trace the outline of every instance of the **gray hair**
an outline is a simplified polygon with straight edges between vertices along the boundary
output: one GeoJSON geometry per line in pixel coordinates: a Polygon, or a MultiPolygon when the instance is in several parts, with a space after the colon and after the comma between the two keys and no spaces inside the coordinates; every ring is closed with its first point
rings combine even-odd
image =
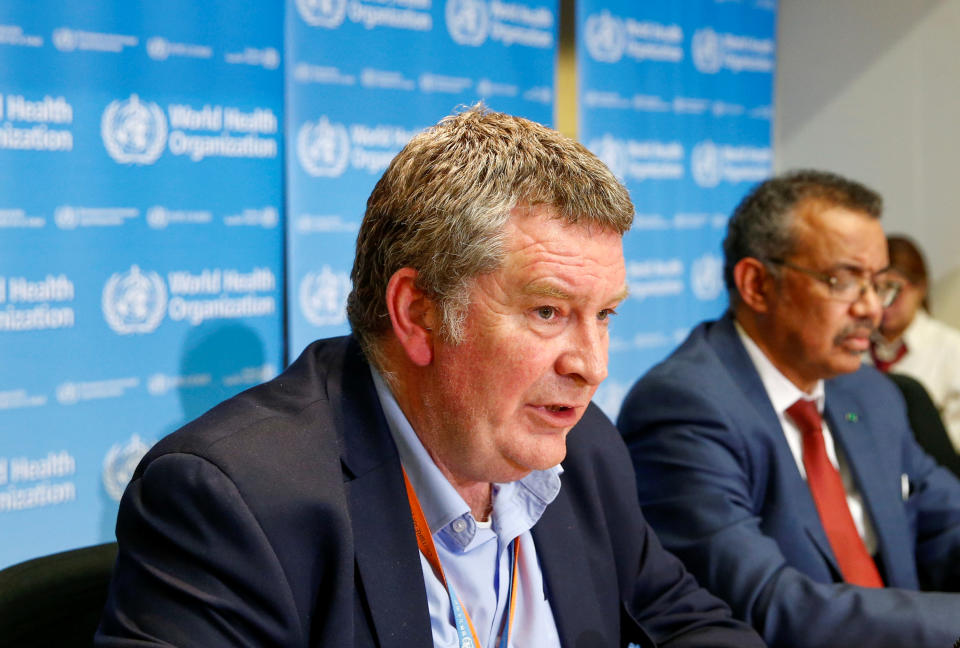
{"type": "Polygon", "coordinates": [[[370,362],[384,370],[378,342],[391,326],[385,298],[388,281],[396,271],[407,266],[417,271],[417,286],[437,303],[441,321],[438,334],[453,344],[461,340],[471,277],[498,270],[503,258],[503,231],[512,209],[520,205],[549,205],[562,222],[615,230],[621,235],[631,227],[634,209],[627,192],[606,166],[582,145],[536,122],[488,110],[479,104],[444,119],[413,138],[392,161],[368,199],[366,212],[358,234],[356,254],[351,276],[354,285],[347,302],[348,319],[370,362]]]}
{"type": "Polygon", "coordinates": [[[731,302],[735,304],[739,297],[732,270],[741,259],[749,257],[764,261],[787,258],[794,250],[793,222],[799,207],[815,203],[827,207],[840,207],[879,219],[882,212],[882,198],[878,193],[864,185],[833,173],[817,170],[795,170],[769,179],[754,187],[742,200],[733,212],[723,244],[724,256],[724,278],[731,302]]]}

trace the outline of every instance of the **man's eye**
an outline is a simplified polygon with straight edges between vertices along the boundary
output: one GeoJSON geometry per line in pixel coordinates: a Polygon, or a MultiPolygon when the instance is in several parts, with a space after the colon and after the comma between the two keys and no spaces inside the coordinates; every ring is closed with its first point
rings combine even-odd
{"type": "Polygon", "coordinates": [[[613,316],[617,314],[614,309],[605,309],[598,312],[597,317],[598,321],[607,321],[613,316]]]}
{"type": "Polygon", "coordinates": [[[833,275],[833,280],[831,283],[834,289],[838,291],[843,291],[855,287],[859,288],[860,282],[860,277],[850,273],[841,272],[833,275]]]}
{"type": "Polygon", "coordinates": [[[544,320],[548,320],[553,319],[556,315],[556,309],[551,306],[542,306],[537,308],[536,312],[539,318],[544,320]]]}

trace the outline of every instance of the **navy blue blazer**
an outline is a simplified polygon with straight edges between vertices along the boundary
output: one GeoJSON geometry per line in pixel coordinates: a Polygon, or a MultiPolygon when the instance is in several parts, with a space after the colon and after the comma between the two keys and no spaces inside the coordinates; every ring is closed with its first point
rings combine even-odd
{"type": "MultiPolygon", "coordinates": [[[[314,342],[285,373],[222,404],[157,444],[141,462],[122,500],[117,525],[119,552],[107,605],[96,639],[96,646],[231,646],[412,648],[432,645],[431,630],[422,570],[399,460],[362,354],[352,338],[314,342]]],[[[747,625],[733,619],[727,606],[698,586],[679,561],[663,549],[641,515],[631,484],[634,475],[621,439],[604,415],[593,406],[570,434],[561,491],[532,531],[563,647],[613,647],[635,642],[640,646],[759,646],[763,643],[747,625]]]]}
{"type": "Polygon", "coordinates": [[[671,356],[639,380],[626,399],[617,422],[632,454],[641,506],[664,545],[680,557],[703,585],[728,602],[738,617],[751,623],[771,646],[796,648],[865,645],[876,647],[946,648],[960,636],[960,594],[951,593],[960,589],[960,482],[921,450],[910,433],[902,397],[893,384],[871,367],[826,381],[825,418],[849,465],[880,543],[876,561],[889,588],[869,589],[842,584],[836,563],[805,480],[801,476],[763,384],[735,330],[730,314],[718,321],[701,324],[671,356]]]}

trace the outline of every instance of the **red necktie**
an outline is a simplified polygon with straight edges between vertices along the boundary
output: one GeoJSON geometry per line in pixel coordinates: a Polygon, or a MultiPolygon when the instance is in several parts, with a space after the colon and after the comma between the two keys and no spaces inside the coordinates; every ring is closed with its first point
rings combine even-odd
{"type": "Polygon", "coordinates": [[[900,345],[892,358],[888,360],[881,359],[878,355],[876,349],[876,344],[871,341],[870,348],[870,354],[875,367],[882,372],[888,373],[893,365],[894,365],[906,355],[907,351],[907,345],[901,340],[900,345]]]}
{"type": "Polygon", "coordinates": [[[821,426],[821,417],[813,401],[801,399],[787,409],[787,413],[802,431],[803,458],[808,484],[828,539],[845,581],[852,584],[868,587],[883,587],[883,583],[876,566],[856,528],[846,500],[846,493],[839,473],[827,457],[821,426]]]}

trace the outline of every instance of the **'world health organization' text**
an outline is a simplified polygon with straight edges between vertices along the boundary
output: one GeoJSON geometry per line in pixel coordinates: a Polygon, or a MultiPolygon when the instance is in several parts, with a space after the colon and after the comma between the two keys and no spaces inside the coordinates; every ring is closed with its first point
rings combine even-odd
{"type": "Polygon", "coordinates": [[[182,131],[177,130],[170,133],[169,148],[171,153],[175,155],[186,155],[195,162],[211,156],[245,158],[273,158],[277,156],[278,146],[276,140],[263,138],[252,135],[238,137],[224,134],[209,136],[204,135],[200,136],[189,135],[182,131]]]}

